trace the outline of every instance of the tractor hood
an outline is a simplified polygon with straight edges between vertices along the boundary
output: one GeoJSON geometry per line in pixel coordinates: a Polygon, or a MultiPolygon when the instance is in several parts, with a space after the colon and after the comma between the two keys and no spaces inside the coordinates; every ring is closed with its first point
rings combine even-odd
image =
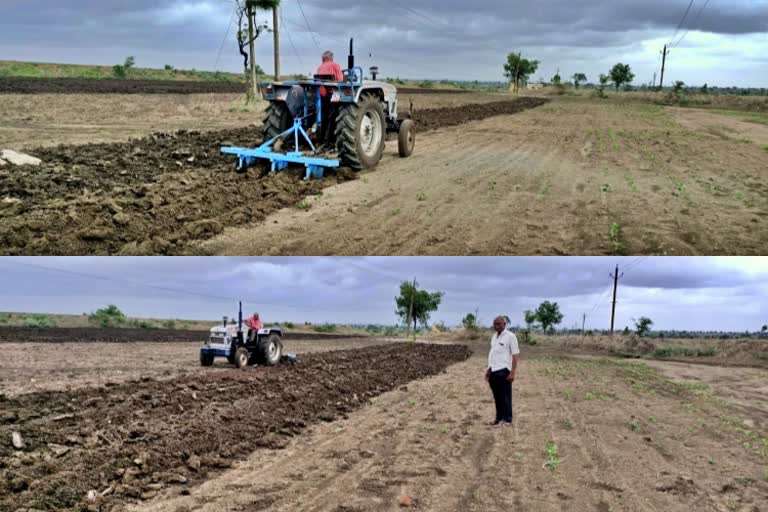
{"type": "Polygon", "coordinates": [[[222,325],[213,327],[209,330],[211,335],[217,335],[222,336],[226,335],[235,336],[237,333],[237,325],[233,324],[230,324],[226,326],[222,325]]]}

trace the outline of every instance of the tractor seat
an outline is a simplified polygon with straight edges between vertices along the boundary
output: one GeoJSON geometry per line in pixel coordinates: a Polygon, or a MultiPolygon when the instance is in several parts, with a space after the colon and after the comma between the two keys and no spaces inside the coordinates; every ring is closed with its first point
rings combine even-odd
{"type": "Polygon", "coordinates": [[[314,80],[321,81],[327,81],[336,82],[335,78],[333,75],[323,74],[315,74],[314,76],[314,80]]]}

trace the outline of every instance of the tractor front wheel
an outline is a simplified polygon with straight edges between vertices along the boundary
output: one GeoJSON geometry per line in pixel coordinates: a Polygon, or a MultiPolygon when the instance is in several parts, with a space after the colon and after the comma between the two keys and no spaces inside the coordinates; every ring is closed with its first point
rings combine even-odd
{"type": "Polygon", "coordinates": [[[411,156],[414,150],[416,133],[414,122],[410,119],[406,119],[400,125],[398,145],[400,157],[405,158],[411,156]]]}
{"type": "Polygon", "coordinates": [[[259,345],[261,359],[266,366],[274,366],[280,362],[282,355],[282,343],[280,337],[276,334],[271,334],[268,338],[259,345]]]}
{"type": "Polygon", "coordinates": [[[206,367],[213,365],[214,360],[214,356],[209,354],[201,353],[200,356],[200,360],[201,366],[206,367]]]}
{"type": "Polygon", "coordinates": [[[238,369],[243,369],[247,367],[249,363],[250,356],[248,350],[240,346],[235,353],[234,360],[235,358],[235,364],[238,369]]]}
{"type": "Polygon", "coordinates": [[[335,134],[337,150],[342,164],[357,170],[375,167],[381,159],[385,148],[386,123],[383,104],[376,95],[367,94],[362,96],[357,104],[347,105],[341,108],[336,119],[336,129],[335,134]]]}

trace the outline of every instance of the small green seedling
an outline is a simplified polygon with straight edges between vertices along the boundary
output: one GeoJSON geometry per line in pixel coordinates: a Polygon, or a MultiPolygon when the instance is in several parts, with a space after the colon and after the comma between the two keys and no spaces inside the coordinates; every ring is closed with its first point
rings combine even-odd
{"type": "Polygon", "coordinates": [[[613,246],[613,250],[614,254],[621,254],[624,252],[625,248],[624,244],[622,240],[622,229],[619,223],[612,223],[609,234],[611,242],[613,246]]]}
{"type": "Polygon", "coordinates": [[[547,459],[543,466],[554,472],[557,467],[561,461],[558,456],[558,452],[557,445],[553,441],[549,441],[546,446],[546,453],[547,459]]]}
{"type": "Polygon", "coordinates": [[[611,191],[612,189],[611,185],[607,183],[606,183],[601,186],[601,191],[605,193],[607,193],[611,191]]]}
{"type": "Polygon", "coordinates": [[[426,201],[426,195],[423,193],[418,193],[417,196],[417,201],[423,202],[421,201],[426,201]]]}

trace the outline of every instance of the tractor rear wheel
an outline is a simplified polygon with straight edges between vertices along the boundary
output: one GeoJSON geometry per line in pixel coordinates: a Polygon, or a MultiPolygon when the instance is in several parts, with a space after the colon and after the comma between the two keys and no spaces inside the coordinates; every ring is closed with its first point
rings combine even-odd
{"type": "Polygon", "coordinates": [[[268,366],[274,366],[280,362],[282,355],[282,343],[279,335],[273,333],[268,336],[266,340],[263,341],[259,344],[260,358],[263,363],[268,366]]]}
{"type": "Polygon", "coordinates": [[[293,121],[290,112],[285,103],[273,102],[267,107],[263,124],[263,133],[265,142],[274,138],[288,130],[293,125],[293,121]]]}
{"type": "Polygon", "coordinates": [[[213,355],[201,353],[200,356],[200,360],[201,366],[206,367],[213,365],[214,360],[214,356],[213,355]]]}
{"type": "Polygon", "coordinates": [[[236,367],[240,369],[243,369],[247,367],[249,363],[250,355],[246,348],[241,347],[236,350],[234,358],[236,367]]]}
{"type": "Polygon", "coordinates": [[[383,104],[376,95],[367,94],[362,96],[357,104],[346,105],[340,109],[336,119],[336,127],[335,132],[336,146],[342,164],[357,170],[375,167],[381,159],[385,148],[386,122],[383,104]]]}

